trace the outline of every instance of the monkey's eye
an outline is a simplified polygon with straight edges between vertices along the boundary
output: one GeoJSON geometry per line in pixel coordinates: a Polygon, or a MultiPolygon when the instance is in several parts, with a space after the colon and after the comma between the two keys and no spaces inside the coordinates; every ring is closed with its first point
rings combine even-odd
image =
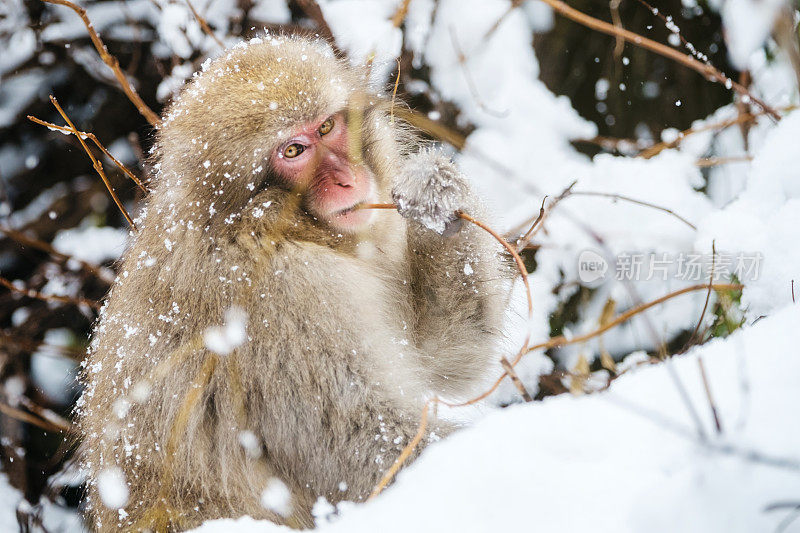
{"type": "Polygon", "coordinates": [[[321,136],[328,134],[333,128],[334,124],[334,119],[331,117],[326,120],[322,124],[318,130],[321,136]]]}
{"type": "Polygon", "coordinates": [[[283,152],[283,156],[287,158],[294,158],[298,156],[305,150],[304,146],[298,143],[293,143],[286,147],[283,152]]]}

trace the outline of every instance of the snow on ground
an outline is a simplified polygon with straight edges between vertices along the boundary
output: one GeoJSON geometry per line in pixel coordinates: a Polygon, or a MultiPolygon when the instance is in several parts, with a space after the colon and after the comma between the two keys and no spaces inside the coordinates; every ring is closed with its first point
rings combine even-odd
{"type": "Polygon", "coordinates": [[[708,248],[714,238],[718,249],[730,252],[748,250],[764,254],[763,270],[756,279],[747,284],[743,294],[743,302],[752,320],[792,301],[791,283],[794,279],[800,294],[800,246],[800,154],[796,148],[797,140],[800,136],[800,112],[794,111],[769,132],[760,150],[752,162],[749,177],[743,190],[733,202],[705,218],[698,233],[697,246],[708,248]]]}
{"type": "MultiPolygon", "coordinates": [[[[315,529],[322,532],[517,531],[525,524],[538,531],[655,532],[739,532],[772,531],[793,509],[767,510],[773,504],[800,504],[800,429],[796,413],[800,400],[800,367],[796,339],[787,334],[800,324],[800,306],[788,306],[754,326],[690,351],[666,364],[639,367],[617,379],[608,391],[582,397],[560,396],[537,403],[493,411],[475,425],[433,445],[378,499],[364,505],[344,505],[340,517],[315,529]],[[700,358],[704,362],[724,433],[716,435],[698,368],[700,358]],[[688,392],[689,399],[701,422],[702,439],[671,375],[670,367],[688,392]]],[[[290,531],[285,528],[246,519],[212,521],[195,531],[205,533],[290,531]]],[[[785,531],[800,531],[798,523],[785,531]]]]}

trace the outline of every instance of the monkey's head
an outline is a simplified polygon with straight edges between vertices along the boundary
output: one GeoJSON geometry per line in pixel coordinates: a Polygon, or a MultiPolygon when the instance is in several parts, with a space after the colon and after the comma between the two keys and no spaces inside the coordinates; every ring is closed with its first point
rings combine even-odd
{"type": "Polygon", "coordinates": [[[360,204],[385,198],[387,175],[397,157],[396,129],[388,125],[385,101],[368,91],[363,72],[336,58],[329,48],[318,40],[297,37],[269,36],[238,45],[217,59],[207,61],[167,111],[158,134],[156,165],[161,183],[173,200],[189,205],[196,223],[207,225],[222,220],[231,225],[248,210],[262,205],[267,191],[274,194],[276,190],[300,200],[299,207],[317,222],[337,232],[352,233],[368,227],[373,211],[353,209],[360,204]]]}

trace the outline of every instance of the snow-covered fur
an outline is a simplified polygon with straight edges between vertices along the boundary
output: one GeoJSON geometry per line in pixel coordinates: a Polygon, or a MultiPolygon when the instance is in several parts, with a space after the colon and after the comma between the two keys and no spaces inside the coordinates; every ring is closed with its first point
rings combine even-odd
{"type": "MultiPolygon", "coordinates": [[[[86,387],[77,409],[84,440],[82,459],[90,475],[89,510],[97,530],[150,528],[157,531],[188,528],[210,518],[249,515],[299,527],[311,525],[311,506],[320,495],[332,502],[364,499],[416,432],[422,405],[433,394],[457,397],[470,394],[486,375],[494,356],[503,309],[501,292],[510,272],[491,238],[472,226],[447,239],[428,229],[413,205],[403,205],[407,220],[392,212],[376,213],[375,222],[365,234],[341,236],[303,210],[303,196],[281,187],[269,170],[268,156],[296,124],[328,113],[359,109],[363,158],[376,176],[379,201],[390,201],[393,177],[406,167],[399,197],[405,202],[434,202],[437,196],[413,190],[435,182],[451,192],[446,201],[465,209],[480,209],[465,183],[442,156],[429,152],[409,156],[403,140],[409,135],[388,120],[387,103],[365,89],[362,73],[334,57],[322,43],[301,38],[265,37],[235,48],[205,66],[166,112],[154,154],[155,175],[134,240],[119,265],[119,275],[100,316],[82,378],[86,387]],[[262,506],[261,492],[277,478],[293,496],[289,509],[262,506]],[[127,502],[121,509],[109,508],[103,484],[122,475],[127,486],[127,502]]],[[[430,427],[441,434],[450,428],[434,421],[430,427]]]]}

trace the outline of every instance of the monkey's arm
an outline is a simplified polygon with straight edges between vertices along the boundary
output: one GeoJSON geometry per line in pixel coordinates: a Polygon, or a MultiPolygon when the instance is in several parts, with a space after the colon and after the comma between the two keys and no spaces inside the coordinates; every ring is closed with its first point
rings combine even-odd
{"type": "Polygon", "coordinates": [[[483,218],[483,208],[471,191],[467,182],[448,158],[436,151],[424,151],[409,158],[394,187],[393,196],[401,214],[408,219],[408,246],[411,270],[411,283],[416,315],[416,341],[433,390],[444,395],[465,395],[485,376],[496,356],[504,308],[505,280],[510,279],[512,272],[493,238],[481,229],[458,218],[455,211],[461,210],[477,218],[483,218]]]}
{"type": "MultiPolygon", "coordinates": [[[[399,294],[368,264],[315,244],[280,245],[261,279],[254,281],[269,297],[262,299],[256,294],[250,309],[250,335],[260,330],[269,334],[241,347],[242,384],[248,403],[246,410],[256,433],[264,439],[266,456],[285,469],[288,477],[302,487],[309,486],[312,502],[320,494],[332,501],[365,498],[416,433],[427,390],[420,384],[416,349],[400,342],[405,332],[396,320],[399,294]]],[[[423,444],[427,444],[431,432],[443,437],[450,430],[447,424],[430,417],[423,444]]]]}

